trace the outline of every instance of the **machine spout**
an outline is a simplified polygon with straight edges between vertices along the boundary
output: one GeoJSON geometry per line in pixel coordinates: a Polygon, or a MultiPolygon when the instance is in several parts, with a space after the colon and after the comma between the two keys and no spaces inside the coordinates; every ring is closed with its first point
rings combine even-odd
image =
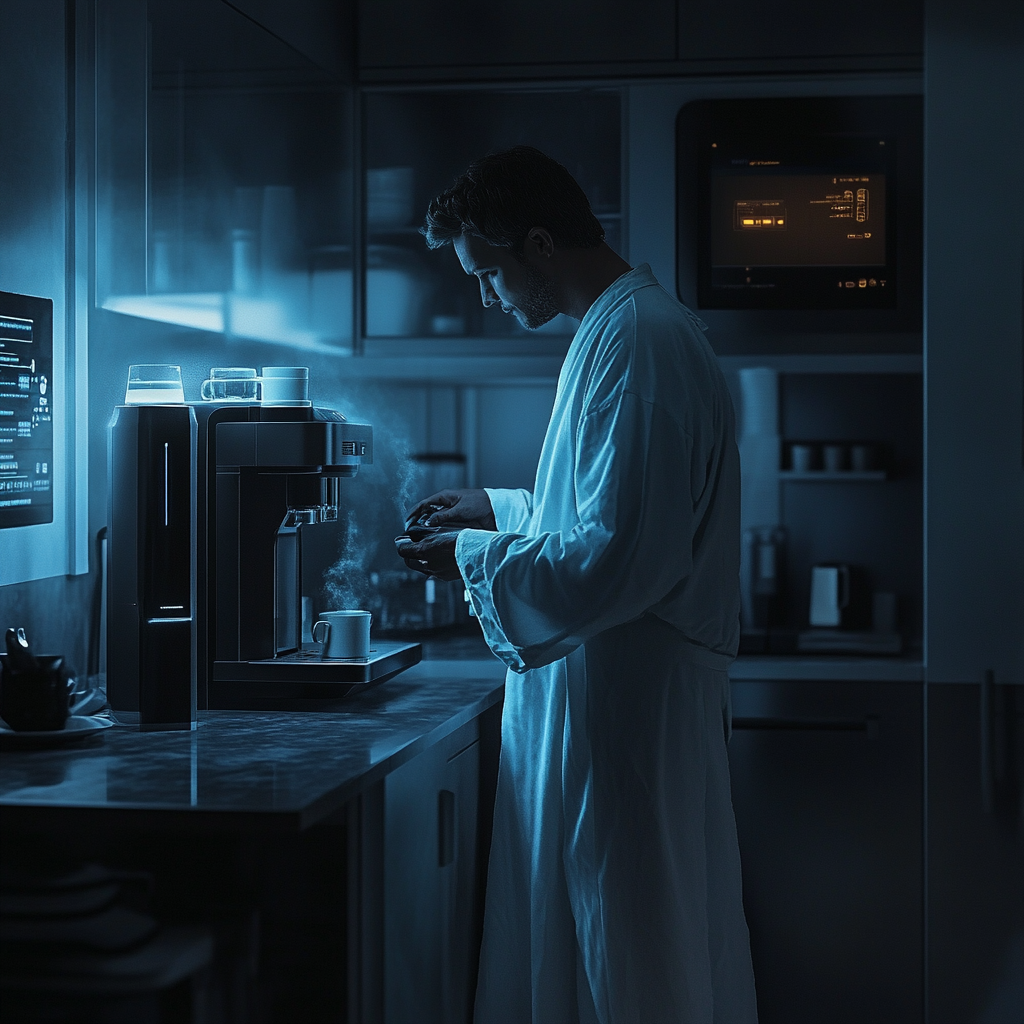
{"type": "Polygon", "coordinates": [[[336,476],[323,476],[321,480],[321,495],[320,516],[322,522],[337,521],[340,495],[340,478],[336,476]]]}

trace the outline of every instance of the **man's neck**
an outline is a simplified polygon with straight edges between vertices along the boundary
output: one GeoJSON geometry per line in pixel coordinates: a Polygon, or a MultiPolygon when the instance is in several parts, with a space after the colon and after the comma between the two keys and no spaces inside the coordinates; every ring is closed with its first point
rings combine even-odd
{"type": "Polygon", "coordinates": [[[595,301],[614,281],[633,268],[606,244],[602,243],[597,249],[560,250],[557,254],[552,279],[560,311],[577,320],[582,320],[595,301]]]}

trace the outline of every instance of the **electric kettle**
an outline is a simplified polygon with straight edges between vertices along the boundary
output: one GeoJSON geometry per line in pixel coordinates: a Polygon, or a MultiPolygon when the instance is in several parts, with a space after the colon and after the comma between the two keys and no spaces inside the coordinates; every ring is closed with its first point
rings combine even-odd
{"type": "Polygon", "coordinates": [[[838,628],[842,624],[843,612],[850,604],[850,567],[843,564],[821,564],[812,567],[810,606],[809,622],[811,626],[838,628]]]}

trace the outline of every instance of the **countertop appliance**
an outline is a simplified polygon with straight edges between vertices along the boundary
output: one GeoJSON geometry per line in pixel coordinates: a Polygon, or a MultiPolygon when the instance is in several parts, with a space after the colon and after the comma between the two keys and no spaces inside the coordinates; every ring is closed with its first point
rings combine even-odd
{"type": "Polygon", "coordinates": [[[367,659],[324,659],[318,646],[302,641],[302,535],[305,528],[337,520],[341,482],[373,459],[372,426],[348,421],[337,411],[305,405],[269,406],[254,402],[203,402],[192,405],[119,406],[111,423],[108,645],[108,693],[114,711],[146,714],[146,699],[181,699],[181,678],[195,682],[188,713],[176,707],[177,721],[195,722],[195,708],[309,707],[308,700],[332,699],[380,682],[420,660],[421,647],[413,643],[375,641],[367,659]]]}
{"type": "Polygon", "coordinates": [[[197,531],[195,462],[198,420],[189,405],[118,405],[108,427],[108,481],[107,696],[111,707],[122,716],[137,716],[141,730],[195,729],[197,704],[197,531]]]}
{"type": "Polygon", "coordinates": [[[845,564],[823,564],[812,567],[809,621],[811,626],[830,627],[839,627],[843,621],[843,614],[850,602],[850,568],[845,564]]]}
{"type": "Polygon", "coordinates": [[[199,705],[214,708],[284,706],[291,702],[340,697],[354,689],[376,684],[419,661],[422,649],[417,644],[375,640],[367,659],[323,659],[318,645],[302,644],[302,530],[337,519],[341,480],[355,476],[360,465],[373,462],[372,426],[348,422],[339,412],[322,408],[203,403],[195,407],[198,424],[199,622],[199,705]]]}

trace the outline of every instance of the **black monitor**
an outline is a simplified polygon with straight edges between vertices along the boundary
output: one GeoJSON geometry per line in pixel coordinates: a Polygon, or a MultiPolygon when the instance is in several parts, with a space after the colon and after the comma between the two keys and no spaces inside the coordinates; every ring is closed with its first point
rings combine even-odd
{"type": "Polygon", "coordinates": [[[55,399],[53,384],[53,300],[0,291],[0,529],[53,522],[54,441],[53,414],[55,399]]]}
{"type": "Polygon", "coordinates": [[[697,305],[702,309],[749,310],[894,311],[920,304],[920,99],[915,97],[812,98],[700,101],[682,108],[677,128],[680,179],[678,253],[680,288],[695,281],[697,305]]]}

